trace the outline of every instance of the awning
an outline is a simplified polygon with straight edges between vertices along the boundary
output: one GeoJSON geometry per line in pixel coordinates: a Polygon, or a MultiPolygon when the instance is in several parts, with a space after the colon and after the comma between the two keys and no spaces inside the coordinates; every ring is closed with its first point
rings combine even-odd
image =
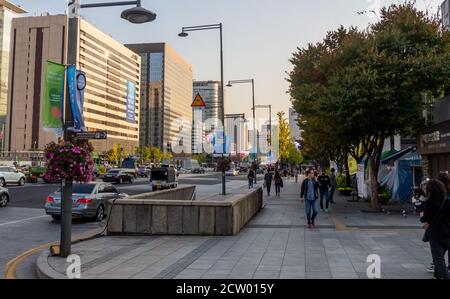
{"type": "Polygon", "coordinates": [[[392,154],[384,157],[384,159],[382,156],[381,163],[383,164],[387,164],[391,162],[399,159],[415,149],[415,147],[410,147],[392,154]]]}

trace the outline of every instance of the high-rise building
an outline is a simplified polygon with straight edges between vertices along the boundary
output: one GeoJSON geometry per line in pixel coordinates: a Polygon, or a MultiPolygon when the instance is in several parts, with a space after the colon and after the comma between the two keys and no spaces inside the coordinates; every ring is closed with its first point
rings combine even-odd
{"type": "Polygon", "coordinates": [[[222,113],[223,102],[221,90],[221,81],[194,81],[193,86],[193,92],[192,99],[194,99],[199,93],[206,105],[202,110],[194,109],[193,116],[194,114],[193,121],[204,124],[200,127],[194,127],[192,133],[192,140],[193,152],[199,152],[198,145],[204,143],[208,135],[215,133],[218,128],[222,127],[223,111],[222,113]]]}
{"type": "Polygon", "coordinates": [[[190,152],[192,119],[192,83],[193,79],[192,66],[188,63],[166,43],[149,43],[147,44],[130,44],[125,46],[141,55],[142,64],[141,69],[141,83],[142,87],[141,94],[141,109],[140,146],[147,146],[157,147],[166,152],[172,152],[177,155],[181,153],[173,148],[173,143],[185,152],[190,152]]]}
{"type": "MultiPolygon", "coordinates": [[[[139,56],[109,36],[82,19],[78,18],[75,23],[79,38],[71,42],[71,52],[75,53],[76,57],[72,57],[76,64],[77,68],[86,73],[86,83],[83,115],[85,119],[85,125],[89,131],[107,131],[108,139],[104,140],[91,140],[97,152],[106,152],[116,143],[130,153],[138,145],[139,133],[139,110],[140,76],[141,61],[139,56]],[[135,108],[135,121],[127,119],[127,83],[135,84],[136,88],[135,108]]],[[[45,62],[48,60],[66,65],[68,52],[66,48],[68,32],[67,28],[68,20],[66,15],[15,18],[12,23],[10,72],[6,139],[7,151],[17,151],[33,149],[43,149],[47,143],[57,140],[56,134],[52,131],[43,130],[42,121],[41,104],[44,87],[45,62]]]]}
{"type": "Polygon", "coordinates": [[[301,131],[298,125],[298,113],[293,108],[289,108],[289,124],[291,136],[297,141],[301,139],[301,131]]]}
{"type": "Polygon", "coordinates": [[[450,0],[445,0],[441,5],[441,9],[442,23],[443,27],[448,31],[450,31],[450,0]]]}
{"type": "Polygon", "coordinates": [[[225,114],[225,130],[227,138],[230,142],[230,154],[233,156],[238,156],[247,153],[248,147],[248,122],[245,118],[245,114],[241,114],[235,115],[225,114]]]}
{"type": "Polygon", "coordinates": [[[0,74],[0,132],[1,136],[0,137],[1,149],[3,149],[4,132],[6,119],[7,109],[8,87],[9,61],[10,59],[11,27],[12,19],[20,16],[20,14],[27,12],[20,7],[5,0],[0,0],[0,74]]]}

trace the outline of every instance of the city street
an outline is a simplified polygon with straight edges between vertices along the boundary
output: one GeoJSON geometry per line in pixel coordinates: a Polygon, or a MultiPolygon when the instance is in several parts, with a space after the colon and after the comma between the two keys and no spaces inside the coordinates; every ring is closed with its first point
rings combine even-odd
{"type": "MultiPolygon", "coordinates": [[[[10,192],[11,198],[10,204],[5,208],[0,208],[0,238],[2,242],[0,249],[0,277],[4,277],[4,272],[5,264],[11,259],[23,252],[31,248],[47,243],[59,240],[60,227],[58,222],[53,221],[51,217],[46,215],[43,208],[47,196],[58,188],[59,184],[50,184],[39,183],[35,184],[28,184],[22,187],[16,186],[7,186],[10,192]]],[[[208,173],[202,175],[188,174],[180,175],[179,180],[179,185],[197,185],[197,196],[207,195],[214,191],[219,192],[220,188],[221,177],[221,173],[208,173]]],[[[119,190],[130,195],[135,195],[152,191],[147,178],[139,178],[132,184],[128,184],[118,185],[119,190]]],[[[73,235],[75,235],[105,226],[105,220],[101,223],[97,223],[84,220],[73,220],[73,235]]],[[[231,185],[240,185],[245,184],[246,178],[245,174],[237,177],[228,177],[227,179],[231,185]]]]}

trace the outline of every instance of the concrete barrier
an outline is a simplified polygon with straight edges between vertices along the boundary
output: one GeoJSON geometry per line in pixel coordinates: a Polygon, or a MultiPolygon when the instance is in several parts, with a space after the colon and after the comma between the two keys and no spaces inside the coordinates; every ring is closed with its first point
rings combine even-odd
{"type": "MultiPolygon", "coordinates": [[[[111,210],[107,228],[108,235],[220,235],[231,235],[239,233],[244,226],[261,210],[263,203],[262,187],[251,190],[236,190],[226,196],[217,195],[194,201],[188,200],[160,199],[161,196],[168,197],[177,189],[160,192],[139,195],[124,199],[116,200],[111,210]]],[[[181,197],[180,193],[186,192],[196,187],[188,187],[182,192],[174,193],[174,196],[181,197]]]]}

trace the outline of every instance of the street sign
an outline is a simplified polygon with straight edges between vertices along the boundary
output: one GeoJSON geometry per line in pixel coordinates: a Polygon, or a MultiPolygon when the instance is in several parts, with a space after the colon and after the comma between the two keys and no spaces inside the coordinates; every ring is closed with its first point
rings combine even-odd
{"type": "Polygon", "coordinates": [[[195,108],[199,108],[206,107],[206,104],[200,94],[201,93],[197,93],[196,97],[195,97],[193,102],[191,106],[191,107],[195,108]]]}
{"type": "Polygon", "coordinates": [[[95,139],[99,140],[103,139],[107,139],[107,132],[105,131],[96,131],[92,132],[76,132],[75,134],[75,138],[79,140],[84,140],[95,139]]]}

